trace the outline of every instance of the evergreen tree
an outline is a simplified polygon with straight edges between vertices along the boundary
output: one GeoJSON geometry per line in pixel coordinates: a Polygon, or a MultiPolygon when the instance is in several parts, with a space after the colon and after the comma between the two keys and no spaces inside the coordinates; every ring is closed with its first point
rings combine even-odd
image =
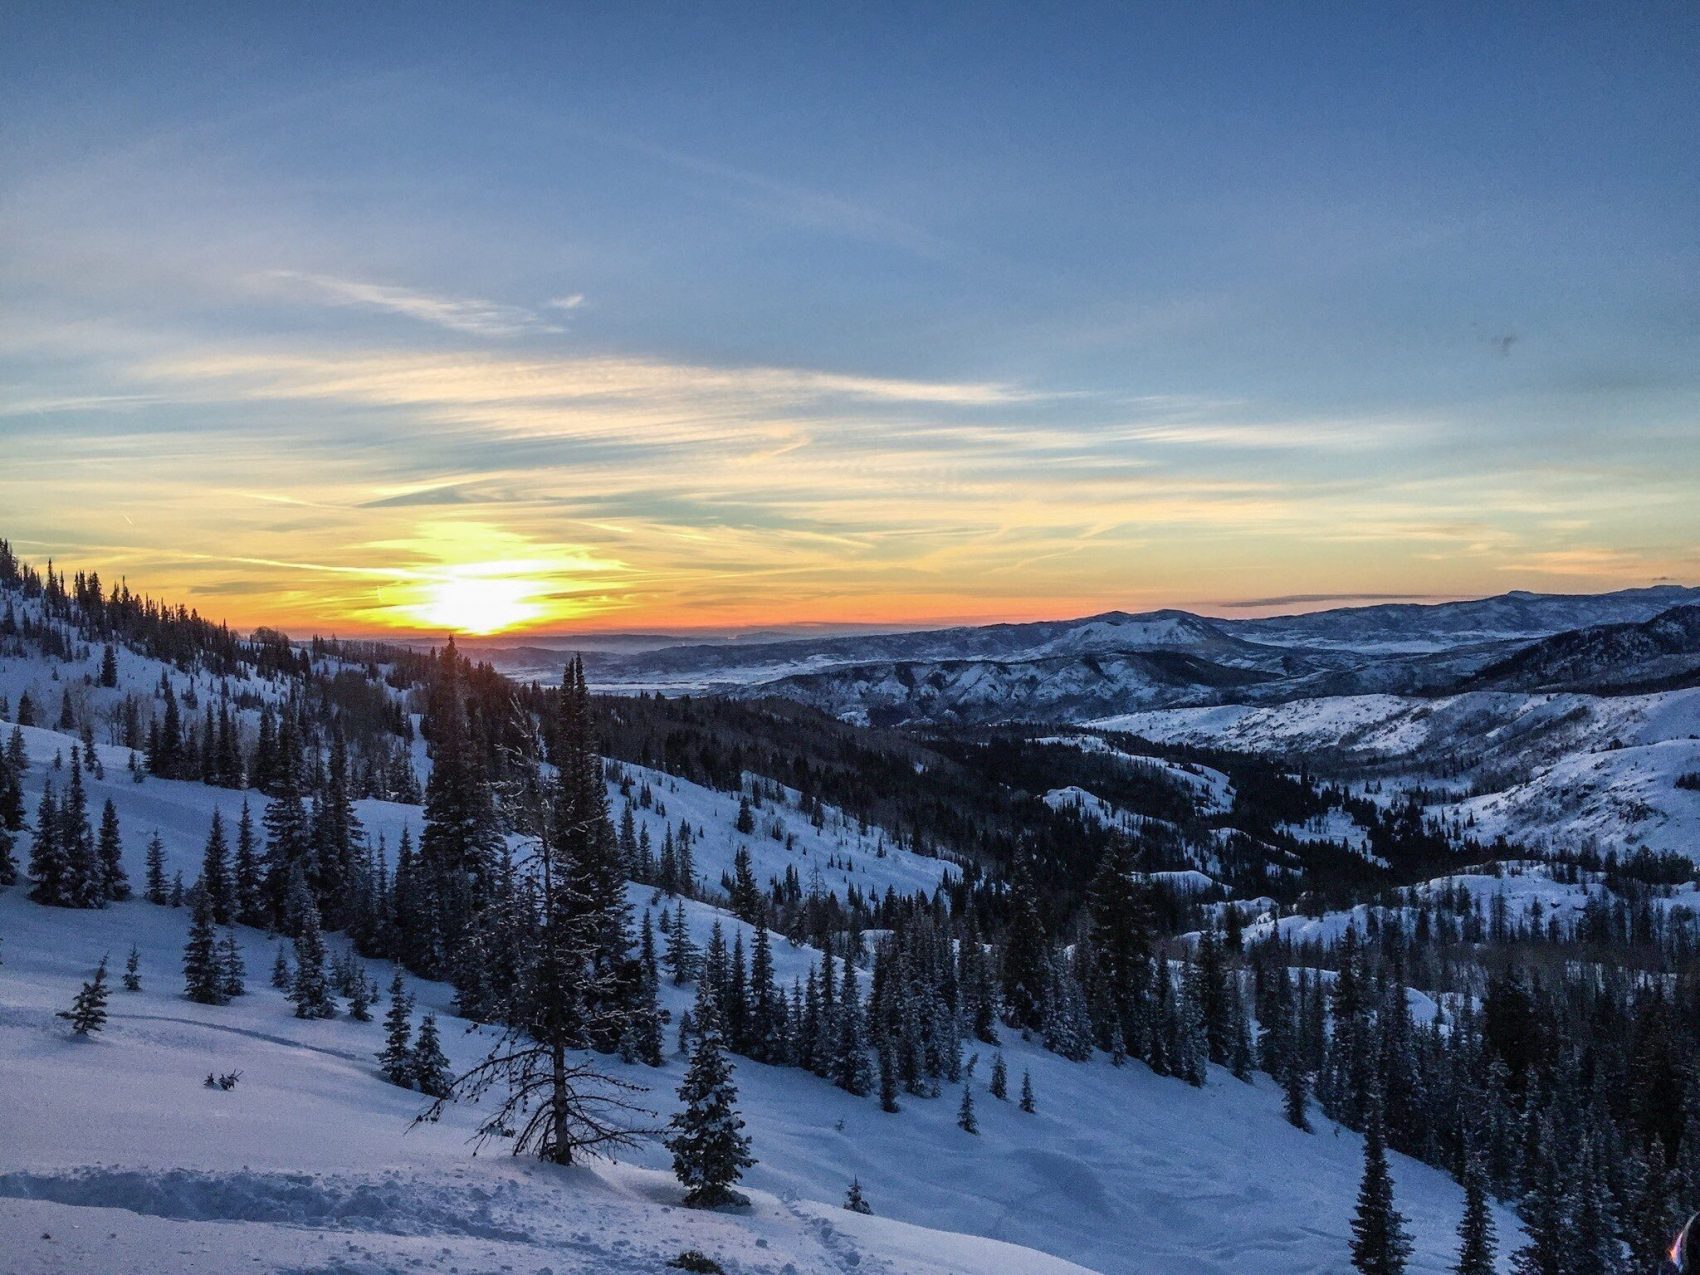
{"type": "Polygon", "coordinates": [[[1392,1184],[1385,1153],[1385,1138],[1380,1098],[1378,1092],[1371,1094],[1364,1144],[1364,1166],[1352,1225],[1353,1239],[1351,1243],[1352,1264],[1363,1275],[1403,1275],[1411,1250],[1402,1215],[1394,1208],[1392,1184]]]}
{"type": "Polygon", "coordinates": [[[394,1084],[409,1088],[413,1081],[410,1018],[413,999],[406,993],[402,975],[398,969],[391,983],[389,1007],[384,1018],[385,1036],[385,1047],[378,1055],[383,1074],[394,1084]]]}
{"type": "Polygon", "coordinates": [[[214,922],[219,925],[229,925],[234,918],[233,892],[228,860],[228,851],[220,813],[215,807],[204,848],[200,880],[200,887],[207,897],[214,922]]]}
{"type": "Polygon", "coordinates": [[[104,649],[99,679],[99,684],[105,688],[115,688],[118,684],[118,673],[115,647],[109,643],[104,649]]]}
{"type": "Polygon", "coordinates": [[[978,1128],[974,1110],[971,1086],[965,1082],[962,1088],[962,1095],[956,1118],[957,1127],[970,1134],[978,1134],[978,1128]]]}
{"type": "Polygon", "coordinates": [[[331,997],[325,969],[325,951],[316,904],[308,897],[299,906],[300,928],[294,939],[295,969],[288,997],[294,1006],[295,1016],[303,1019],[335,1017],[336,1007],[331,997]]]}
{"type": "Polygon", "coordinates": [[[684,1203],[693,1207],[711,1207],[744,1202],[731,1188],[753,1163],[748,1136],[743,1133],[744,1122],[736,1110],[737,1095],[730,1064],[723,1047],[718,1015],[712,1009],[712,999],[709,1012],[700,1021],[689,1068],[677,1094],[685,1107],[671,1117],[666,1147],[673,1153],[675,1175],[688,1188],[684,1203]]]}
{"type": "Polygon", "coordinates": [[[220,964],[223,993],[227,1000],[246,995],[246,968],[238,939],[233,929],[227,929],[220,948],[220,964]]]}
{"type": "MultiPolygon", "coordinates": [[[[638,962],[609,969],[610,923],[624,919],[623,882],[618,914],[596,904],[597,894],[586,890],[585,865],[568,852],[606,826],[600,759],[584,753],[582,731],[579,746],[569,743],[556,754],[569,772],[550,800],[536,782],[519,786],[508,814],[527,835],[533,852],[526,868],[526,905],[532,917],[521,975],[499,990],[501,1033],[483,1060],[455,1080],[448,1095],[435,1101],[420,1118],[434,1119],[451,1097],[476,1101],[499,1085],[503,1099],[475,1133],[475,1143],[498,1137],[512,1140],[515,1154],[533,1152],[554,1163],[572,1163],[580,1152],[605,1155],[610,1148],[634,1145],[638,1136],[623,1120],[638,1109],[622,1096],[639,1090],[576,1052],[607,1038],[616,1044],[626,1033],[638,962]],[[587,781],[595,780],[598,803],[589,802],[587,781]],[[571,818],[576,826],[563,832],[559,819],[571,818]]],[[[535,771],[542,750],[534,729],[516,720],[515,731],[524,731],[525,762],[535,771]]],[[[580,667],[571,704],[589,708],[580,667]]]]}
{"type": "Polygon", "coordinates": [[[1457,1275],[1495,1275],[1495,1231],[1489,1203],[1485,1168],[1479,1153],[1472,1150],[1467,1159],[1463,1183],[1465,1190],[1464,1211],[1458,1228],[1459,1252],[1454,1270],[1457,1275]]]}
{"type": "Polygon", "coordinates": [[[162,840],[156,830],[150,839],[146,849],[145,898],[150,903],[164,906],[168,901],[169,895],[165,872],[165,854],[162,840]]]}
{"type": "Polygon", "coordinates": [[[872,1213],[871,1207],[866,1200],[859,1183],[859,1178],[854,1178],[848,1190],[844,1207],[848,1211],[860,1214],[868,1215],[872,1213]]]}
{"type": "Polygon", "coordinates": [[[198,1003],[216,1005],[225,1003],[227,999],[224,991],[225,979],[219,952],[217,932],[212,917],[210,903],[204,891],[195,891],[193,901],[190,927],[183,960],[186,997],[198,1003]]]}
{"type": "Polygon", "coordinates": [[[35,901],[48,906],[68,907],[75,905],[72,866],[61,837],[61,826],[53,781],[49,779],[45,782],[37,811],[36,824],[30,855],[29,872],[35,883],[29,896],[35,901]]]}
{"type": "Polygon", "coordinates": [[[79,746],[72,745],[65,796],[59,812],[59,838],[69,869],[67,907],[101,907],[105,901],[102,892],[102,876],[95,839],[88,820],[86,791],[83,782],[79,746]]]}
{"type": "MultiPolygon", "coordinates": [[[[308,816],[297,785],[297,765],[292,755],[279,758],[277,792],[267,804],[262,819],[267,841],[264,882],[267,916],[270,925],[292,935],[301,921],[294,884],[296,876],[304,877],[306,865],[312,850],[308,816]]],[[[286,730],[281,735],[286,740],[293,736],[286,730]]]]}
{"type": "Polygon", "coordinates": [[[694,944],[690,937],[682,901],[677,906],[670,926],[664,926],[668,943],[661,959],[661,964],[671,975],[675,986],[683,985],[695,977],[699,958],[694,944]]]}
{"type": "Polygon", "coordinates": [[[752,925],[760,921],[765,910],[764,899],[760,888],[755,879],[748,850],[740,846],[734,854],[733,883],[730,895],[731,910],[737,917],[752,925]]]}
{"type": "Polygon", "coordinates": [[[1031,1115],[1036,1111],[1033,1089],[1029,1072],[1024,1069],[1021,1094],[1019,1105],[1020,1110],[1031,1115]]]}
{"type": "Polygon", "coordinates": [[[276,989],[285,990],[289,987],[292,977],[287,958],[281,943],[276,951],[270,978],[271,985],[276,989]]]}
{"type": "Polygon", "coordinates": [[[352,983],[349,995],[349,1016],[352,1020],[363,1023],[371,1021],[371,1011],[372,997],[375,987],[369,984],[363,971],[357,973],[352,983]]]}
{"type": "Polygon", "coordinates": [[[440,1099],[447,1097],[451,1091],[453,1079],[447,1060],[441,1049],[435,1016],[427,1012],[422,1019],[417,1039],[409,1060],[409,1072],[414,1087],[427,1096],[440,1099]]]}
{"type": "Polygon", "coordinates": [[[1000,1050],[994,1054],[989,1089],[993,1097],[1001,1101],[1007,1101],[1007,1070],[1003,1054],[1000,1050]]]}
{"type": "Polygon", "coordinates": [[[139,992],[142,987],[139,972],[139,951],[134,942],[127,957],[123,982],[125,990],[131,992],[139,992]]]}
{"type": "Polygon", "coordinates": [[[104,805],[98,837],[98,849],[97,854],[99,878],[98,893],[102,901],[125,901],[131,896],[131,888],[122,861],[122,846],[118,816],[113,802],[109,798],[104,805]]]}
{"type": "Polygon", "coordinates": [[[831,1077],[838,1086],[852,1094],[860,1096],[868,1092],[869,1081],[866,1051],[866,1016],[853,962],[845,959],[841,992],[836,1006],[837,1028],[831,1066],[831,1077]]]}
{"type": "Polygon", "coordinates": [[[267,920],[264,907],[263,874],[251,811],[248,803],[244,801],[238,824],[231,894],[231,905],[237,922],[261,928],[267,920]]]}
{"type": "Polygon", "coordinates": [[[882,1112],[896,1113],[901,1110],[897,1100],[897,1088],[896,1069],[889,1045],[882,1045],[878,1052],[879,1080],[879,1095],[882,1112]]]}
{"type": "Polygon", "coordinates": [[[0,889],[8,887],[17,881],[17,864],[14,852],[15,838],[12,830],[7,827],[4,822],[0,820],[0,889]]]}
{"type": "Polygon", "coordinates": [[[58,1016],[69,1020],[74,1035],[85,1036],[103,1029],[107,1018],[106,1008],[109,992],[106,982],[106,957],[102,956],[91,982],[85,980],[69,1011],[61,1011],[58,1016]]]}
{"type": "Polygon", "coordinates": [[[1043,1026],[1045,988],[1048,977],[1049,959],[1043,922],[1039,911],[1038,896],[1029,859],[1024,854],[1016,861],[1009,888],[1010,921],[1003,951],[1003,1000],[1006,1016],[1011,1025],[1018,1028],[1037,1029],[1043,1026]]]}
{"type": "Polygon", "coordinates": [[[1284,1113],[1290,1125],[1304,1132],[1312,1132],[1307,1112],[1308,1101],[1307,1078],[1299,1052],[1295,1048],[1282,1064],[1283,1100],[1284,1113]]]}

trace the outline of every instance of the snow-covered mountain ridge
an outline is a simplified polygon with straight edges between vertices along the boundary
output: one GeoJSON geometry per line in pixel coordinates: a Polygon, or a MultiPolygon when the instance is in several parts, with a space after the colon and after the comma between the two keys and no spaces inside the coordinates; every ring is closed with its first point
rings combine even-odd
{"type": "MultiPolygon", "coordinates": [[[[715,691],[728,694],[788,696],[849,720],[900,723],[1005,720],[1075,720],[1144,708],[1251,700],[1266,703],[1331,693],[1443,693],[1544,637],[1601,626],[1644,624],[1667,611],[1700,601],[1700,589],[1666,585],[1599,595],[1541,595],[1517,592],[1478,601],[1345,607],[1303,615],[1240,620],[1206,617],[1172,609],[1135,615],[1116,611],[1074,620],[756,643],[681,645],[634,653],[590,652],[587,666],[596,685],[609,690],[715,691]]],[[[547,654],[533,650],[493,656],[533,675],[547,654]]]]}

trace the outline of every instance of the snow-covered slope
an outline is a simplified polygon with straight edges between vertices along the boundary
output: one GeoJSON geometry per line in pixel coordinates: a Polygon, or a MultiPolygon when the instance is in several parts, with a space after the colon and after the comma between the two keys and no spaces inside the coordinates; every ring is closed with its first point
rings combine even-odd
{"type": "MultiPolygon", "coordinates": [[[[468,1150],[474,1112],[453,1109],[441,1124],[407,1130],[418,1099],[381,1082],[372,1055],[382,1041],[377,1024],[301,1021],[264,981],[275,943],[244,931],[251,994],[230,1007],[193,1006],[178,994],[186,913],[133,901],[93,913],[40,908],[15,888],[0,895],[0,1073],[25,1101],[0,1105],[0,1221],[9,1272],[183,1271],[455,1271],[654,1272],[684,1248],[702,1249],[733,1273],[1108,1271],[1158,1275],[1256,1270],[1277,1274],[1340,1269],[1359,1166],[1358,1139],[1347,1133],[1305,1136],[1283,1123],[1278,1092],[1215,1072],[1203,1091],[1151,1074],[1143,1065],[1073,1064],[1017,1038],[1004,1043],[1012,1075],[1030,1070],[1040,1109],[1028,1116],[986,1092],[990,1050],[982,1046],[974,1081],[982,1132],[971,1137],[955,1127],[955,1099],[908,1100],[894,1117],[803,1072],[739,1061],[737,1076],[759,1163],[746,1178],[755,1203],[747,1215],[683,1211],[662,1150],[651,1144],[622,1166],[561,1170],[468,1150]],[[143,992],[115,991],[111,1027],[92,1041],[73,1041],[55,1016],[103,952],[119,967],[132,942],[142,953],[143,992]],[[878,1216],[864,1219],[837,1208],[850,1178],[858,1176],[878,1216]],[[208,1070],[244,1073],[230,1094],[200,1087],[208,1070]]],[[[231,811],[242,795],[189,783],[131,782],[116,753],[89,798],[117,805],[133,879],[146,835],[158,827],[172,868],[192,877],[212,809],[231,811]]],[[[922,889],[952,867],[889,848],[885,858],[829,821],[813,842],[762,844],[758,869],[766,876],[805,856],[854,861],[824,878],[922,889]]],[[[1443,1174],[1396,1157],[1399,1198],[1417,1237],[1416,1273],[1444,1271],[1461,1193],[1443,1174]]],[[[651,774],[652,805],[637,818],[700,823],[699,864],[710,875],[732,848],[733,798],[651,774]]],[[[421,1007],[439,1012],[452,1060],[470,1063],[481,1043],[451,1016],[448,987],[414,981],[421,1007]]],[[[662,1116],[673,1108],[681,1064],[623,1069],[662,1116]]],[[[68,736],[29,731],[31,801],[68,736]]],[[[360,813],[391,842],[416,808],[369,802],[360,813]]],[[[711,924],[741,925],[705,903],[690,902],[686,914],[699,943],[711,924]]],[[[782,979],[801,973],[815,954],[780,941],[774,953],[782,979]]],[[[665,988],[666,1006],[678,1013],[691,989],[665,988]]],[[[650,906],[651,891],[632,886],[634,907],[650,906]]]]}
{"type": "Polygon", "coordinates": [[[1367,772],[1454,790],[1459,795],[1435,810],[1473,823],[1478,838],[1505,836],[1525,844],[1667,849],[1700,857],[1700,794],[1675,783],[1680,776],[1700,769],[1700,688],[1641,695],[1608,697],[1563,693],[1475,692],[1433,699],[1382,695],[1321,698],[1268,706],[1233,705],[1133,713],[1099,720],[1091,724],[1151,739],[1271,754],[1349,774],[1367,772]]]}

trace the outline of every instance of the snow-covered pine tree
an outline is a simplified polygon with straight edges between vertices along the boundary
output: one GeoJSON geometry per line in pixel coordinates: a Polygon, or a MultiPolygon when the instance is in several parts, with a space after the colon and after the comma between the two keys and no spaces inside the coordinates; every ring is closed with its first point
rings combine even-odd
{"type": "Polygon", "coordinates": [[[1036,1106],[1030,1073],[1024,1068],[1019,1108],[1022,1112],[1031,1114],[1036,1112],[1036,1106]]]}
{"type": "Polygon", "coordinates": [[[80,1036],[85,1036],[103,1029],[107,1018],[106,1008],[109,992],[106,982],[107,958],[103,955],[97,967],[92,980],[84,982],[69,1011],[60,1011],[58,1016],[69,1020],[73,1033],[80,1036]]]}
{"type": "Polygon", "coordinates": [[[358,970],[350,986],[348,1015],[352,1020],[363,1023],[371,1021],[371,992],[364,970],[358,970]]]}
{"type": "Polygon", "coordinates": [[[1311,1126],[1307,1116],[1308,1098],[1308,1078],[1300,1051],[1295,1048],[1287,1053],[1282,1064],[1283,1106],[1285,1117],[1293,1127],[1305,1132],[1311,1132],[1311,1126]]]}
{"type": "MultiPolygon", "coordinates": [[[[604,805],[557,791],[552,801],[537,782],[516,785],[506,816],[526,834],[531,847],[527,899],[535,917],[525,949],[526,969],[502,992],[501,1033],[483,1060],[456,1078],[449,1095],[435,1101],[419,1118],[436,1119],[451,1098],[475,1102],[499,1086],[502,1099],[473,1135],[477,1145],[491,1138],[511,1139],[515,1154],[532,1153],[560,1165],[636,1143],[641,1134],[626,1123],[639,1109],[623,1096],[641,1088],[603,1070],[583,1050],[604,1034],[618,1042],[630,1010],[612,985],[628,972],[602,967],[613,939],[609,931],[625,914],[598,907],[566,850],[577,838],[607,824],[604,805]],[[569,835],[557,826],[561,817],[584,821],[569,835]]],[[[540,767],[544,750],[533,722],[517,711],[510,728],[519,741],[513,764],[534,776],[540,767]]],[[[566,767],[580,791],[593,779],[603,804],[601,764],[592,751],[593,769],[586,760],[566,767]]],[[[589,711],[579,666],[570,703],[589,711]]],[[[583,751],[570,745],[556,755],[564,763],[583,751]]]]}
{"type": "Polygon", "coordinates": [[[671,1134],[664,1143],[673,1154],[675,1176],[688,1188],[684,1203],[692,1207],[713,1207],[746,1202],[731,1187],[754,1162],[742,1119],[736,1108],[737,1095],[730,1062],[724,1049],[718,1014],[711,999],[699,1025],[689,1069],[677,1092],[684,1108],[670,1117],[671,1134]]]}
{"type": "Polygon", "coordinates": [[[335,1017],[336,1007],[331,995],[325,967],[325,950],[317,907],[310,895],[302,899],[297,909],[300,920],[299,930],[294,939],[294,975],[288,994],[296,1017],[306,1019],[335,1017]]]}
{"type": "Polygon", "coordinates": [[[700,958],[690,937],[682,900],[678,904],[670,925],[665,928],[667,942],[661,961],[662,966],[667,970],[676,986],[682,986],[696,977],[700,958]]]}
{"type": "Polygon", "coordinates": [[[122,859],[122,843],[118,815],[114,804],[109,798],[104,804],[98,837],[97,850],[99,881],[97,891],[102,902],[127,900],[131,895],[131,889],[122,859]]]}
{"type": "Polygon", "coordinates": [[[1009,886],[1010,917],[1002,952],[1003,1002],[1006,1019],[1014,1028],[1041,1029],[1044,1021],[1044,996],[1048,967],[1048,949],[1031,862],[1025,854],[1016,860],[1009,886]]]}
{"type": "Polygon", "coordinates": [[[1525,1156],[1523,1193],[1517,1205],[1527,1240],[1512,1256],[1512,1268],[1516,1275],[1568,1275],[1567,1266],[1572,1237],[1564,1180],[1553,1154],[1556,1136],[1550,1116],[1531,1112],[1525,1127],[1533,1139],[1525,1156]]]}
{"type": "Polygon", "coordinates": [[[279,990],[285,990],[289,987],[292,976],[284,949],[281,942],[276,951],[270,977],[271,986],[279,990]]]}
{"type": "Polygon", "coordinates": [[[1489,1204],[1486,1171],[1479,1149],[1472,1147],[1467,1155],[1463,1182],[1465,1193],[1464,1211],[1458,1228],[1459,1248],[1457,1261],[1454,1267],[1455,1275],[1495,1275],[1495,1228],[1489,1204]]]}
{"type": "Polygon", "coordinates": [[[639,963],[641,991],[630,1017],[622,1045],[622,1056],[629,1061],[634,1059],[650,1066],[658,1067],[664,1064],[663,1021],[659,1000],[659,974],[654,942],[654,933],[649,912],[645,911],[640,932],[639,963]]]}
{"type": "Polygon", "coordinates": [[[865,1010],[860,992],[854,963],[847,958],[844,963],[842,986],[836,1008],[837,1028],[831,1065],[831,1079],[841,1088],[854,1095],[866,1095],[869,1087],[865,1010]]]}
{"type": "Polygon", "coordinates": [[[229,856],[221,815],[215,807],[203,851],[203,857],[199,884],[208,901],[214,922],[219,925],[227,925],[234,919],[233,894],[229,865],[229,856]]]}
{"type": "Polygon", "coordinates": [[[191,922],[183,958],[185,994],[192,1002],[215,1005],[225,1004],[224,979],[218,948],[218,937],[212,918],[210,903],[204,891],[195,891],[191,913],[191,922]]]}
{"type": "Polygon", "coordinates": [[[133,943],[127,958],[123,980],[125,991],[136,992],[140,991],[142,987],[139,972],[140,957],[138,947],[133,943]]]}
{"type": "Polygon", "coordinates": [[[859,1182],[859,1178],[853,1178],[847,1193],[844,1208],[852,1212],[865,1215],[872,1215],[872,1210],[864,1195],[859,1182]]]}
{"type": "Polygon", "coordinates": [[[410,1087],[413,1076],[411,1065],[411,1015],[412,999],[406,992],[402,974],[398,969],[391,983],[389,1006],[384,1019],[385,1047],[377,1056],[384,1074],[392,1083],[404,1087],[410,1087]]]}
{"type": "Polygon", "coordinates": [[[989,1090],[993,1097],[1001,1101],[1007,1101],[1007,1069],[1002,1050],[997,1050],[994,1055],[989,1085],[989,1090]]]}
{"type": "Polygon", "coordinates": [[[49,906],[65,907],[74,905],[74,890],[71,864],[60,836],[59,810],[52,778],[45,780],[37,811],[36,824],[30,852],[29,874],[34,881],[30,896],[34,901],[49,906]]]}
{"type": "Polygon", "coordinates": [[[898,1091],[896,1069],[889,1042],[878,1049],[879,1089],[880,1107],[885,1113],[898,1113],[901,1109],[897,1100],[898,1091]]]}
{"type": "Polygon", "coordinates": [[[165,856],[163,842],[156,830],[146,846],[145,897],[148,902],[162,906],[167,904],[169,896],[165,870],[165,856]]]}
{"type": "Polygon", "coordinates": [[[246,968],[240,945],[234,929],[227,928],[220,946],[219,956],[223,994],[227,1000],[246,995],[245,977],[246,968]]]}
{"type": "Polygon", "coordinates": [[[1351,1227],[1353,1235],[1350,1247],[1353,1267],[1363,1275],[1403,1275],[1412,1250],[1402,1215],[1394,1207],[1392,1183],[1386,1158],[1385,1137],[1380,1093],[1372,1084],[1367,1103],[1363,1172],[1351,1227]]]}
{"type": "Polygon", "coordinates": [[[103,906],[102,880],[95,838],[90,826],[79,746],[72,744],[65,797],[59,811],[59,841],[69,867],[68,906],[89,908],[103,906]]]}
{"type": "Polygon", "coordinates": [[[450,1094],[454,1079],[446,1057],[442,1052],[435,1016],[427,1012],[423,1017],[408,1065],[409,1075],[414,1087],[427,1096],[443,1100],[450,1094]]]}
{"type": "Polygon", "coordinates": [[[753,939],[750,978],[750,1056],[761,1062],[782,1063],[785,1050],[785,1001],[775,982],[769,934],[765,925],[757,925],[753,939]]]}
{"type": "Polygon", "coordinates": [[[979,1132],[974,1110],[971,1085],[965,1081],[962,1087],[962,1094],[956,1118],[957,1127],[971,1135],[979,1132]]]}
{"type": "Polygon", "coordinates": [[[264,905],[263,878],[254,825],[249,804],[244,801],[238,824],[232,881],[231,902],[236,921],[251,926],[262,926],[266,919],[264,905]]]}

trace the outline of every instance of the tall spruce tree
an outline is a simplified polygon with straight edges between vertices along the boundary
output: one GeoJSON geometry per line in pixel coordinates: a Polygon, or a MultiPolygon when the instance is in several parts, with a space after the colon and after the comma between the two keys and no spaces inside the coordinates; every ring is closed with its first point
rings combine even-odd
{"type": "Polygon", "coordinates": [[[1355,1211],[1351,1225],[1353,1236],[1350,1247],[1353,1267],[1363,1275],[1403,1275],[1411,1250],[1402,1215],[1394,1208],[1393,1189],[1386,1157],[1384,1125],[1379,1091],[1372,1090],[1369,1099],[1364,1144],[1364,1165],[1355,1211]]]}
{"type": "Polygon", "coordinates": [[[246,925],[262,927],[266,920],[263,886],[264,882],[254,825],[249,804],[245,799],[238,822],[234,863],[232,874],[231,905],[236,921],[246,925]]]}
{"type": "Polygon", "coordinates": [[[718,1014],[711,997],[699,1022],[689,1068],[677,1094],[684,1107],[672,1116],[666,1146],[673,1154],[675,1176],[688,1189],[684,1201],[688,1206],[708,1208],[744,1202],[731,1188],[755,1161],[750,1154],[750,1139],[743,1133],[744,1123],[736,1108],[737,1093],[722,1037],[718,1014]]]}
{"type": "Polygon", "coordinates": [[[209,900],[204,891],[194,891],[190,927],[184,953],[183,963],[186,998],[198,1003],[216,1005],[226,1003],[224,972],[218,948],[218,938],[209,900]]]}
{"type": "Polygon", "coordinates": [[[122,858],[122,842],[118,815],[114,803],[109,799],[104,803],[97,842],[97,869],[99,880],[97,890],[101,902],[128,900],[131,895],[131,889],[122,858]]]}
{"type": "Polygon", "coordinates": [[[1495,1228],[1489,1204],[1486,1171],[1479,1151],[1472,1147],[1467,1156],[1463,1183],[1465,1191],[1464,1211],[1458,1228],[1459,1250],[1454,1270],[1457,1275],[1495,1275],[1497,1268],[1495,1258],[1495,1228]]]}
{"type": "Polygon", "coordinates": [[[149,840],[145,854],[145,898],[150,903],[163,906],[169,902],[169,886],[166,878],[164,845],[159,833],[155,831],[149,840]]]}
{"type": "Polygon", "coordinates": [[[74,906],[74,889],[71,864],[60,835],[59,811],[53,782],[49,778],[44,784],[37,810],[36,823],[30,854],[29,873],[34,882],[30,895],[34,901],[49,906],[67,907],[74,906]]]}
{"type": "Polygon", "coordinates": [[[412,999],[406,992],[402,974],[398,969],[393,978],[389,991],[389,1007],[384,1018],[385,1046],[377,1055],[384,1075],[394,1084],[409,1088],[413,1082],[411,1039],[411,1019],[412,999]]]}
{"type": "Polygon", "coordinates": [[[423,1016],[417,1038],[408,1061],[408,1067],[413,1086],[423,1094],[436,1099],[446,1098],[452,1090],[453,1078],[447,1059],[442,1050],[435,1015],[428,1013],[423,1016]]]}
{"type": "MultiPolygon", "coordinates": [[[[456,1078],[447,1095],[432,1104],[419,1118],[435,1119],[449,1100],[477,1101],[495,1093],[500,1099],[473,1135],[478,1146],[493,1138],[511,1139],[514,1154],[532,1153],[560,1165],[636,1144],[643,1133],[630,1122],[644,1112],[626,1097],[642,1089],[602,1070],[583,1050],[605,1031],[617,1042],[626,1030],[626,1015],[613,1009],[615,1002],[609,974],[598,967],[598,954],[606,952],[595,911],[587,907],[564,849],[573,839],[561,833],[555,821],[565,808],[570,818],[589,813],[547,795],[534,781],[517,787],[507,813],[529,844],[527,901],[534,918],[521,975],[501,991],[500,1034],[483,1060],[456,1078]]],[[[543,751],[535,729],[517,715],[512,729],[525,738],[519,761],[535,775],[543,751]]]]}
{"type": "Polygon", "coordinates": [[[296,1017],[306,1019],[335,1017],[336,1007],[331,995],[325,964],[325,950],[317,907],[309,895],[296,905],[301,921],[294,939],[294,976],[288,993],[296,1017]]]}
{"type": "Polygon", "coordinates": [[[235,911],[227,845],[220,813],[215,807],[204,847],[199,887],[206,896],[214,922],[219,925],[229,925],[235,918],[235,911]]]}

